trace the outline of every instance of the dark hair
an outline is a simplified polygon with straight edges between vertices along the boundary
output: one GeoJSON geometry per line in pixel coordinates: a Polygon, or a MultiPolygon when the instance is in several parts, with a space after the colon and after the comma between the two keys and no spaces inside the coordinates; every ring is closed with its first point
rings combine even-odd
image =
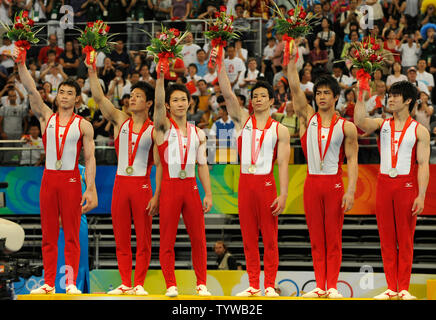
{"type": "Polygon", "coordinates": [[[169,104],[171,95],[176,91],[181,91],[185,93],[189,101],[191,99],[191,95],[189,91],[186,87],[186,85],[174,83],[176,84],[171,84],[171,85],[167,87],[165,95],[165,101],[168,105],[169,104]]]}
{"type": "Polygon", "coordinates": [[[337,80],[331,75],[328,74],[324,74],[319,77],[318,78],[315,82],[313,90],[315,96],[318,89],[318,88],[323,87],[328,87],[333,93],[334,97],[338,97],[340,95],[341,89],[337,80]]]}
{"type": "Polygon", "coordinates": [[[194,67],[196,71],[197,72],[198,72],[198,68],[195,63],[192,63],[188,65],[188,69],[190,67],[194,67]]]}
{"type": "Polygon", "coordinates": [[[243,102],[244,107],[246,103],[246,99],[247,99],[245,95],[241,94],[237,95],[237,97],[241,99],[243,102]]]}
{"type": "Polygon", "coordinates": [[[49,54],[53,54],[56,55],[56,51],[54,50],[48,50],[47,53],[47,57],[49,54]]]}
{"type": "Polygon", "coordinates": [[[222,109],[224,112],[228,113],[227,110],[226,106],[224,105],[223,105],[218,108],[222,109]]]}
{"type": "Polygon", "coordinates": [[[415,85],[414,86],[411,82],[403,80],[405,81],[400,81],[395,83],[390,87],[389,94],[395,94],[400,95],[403,97],[403,101],[405,101],[411,98],[411,102],[409,104],[409,111],[410,113],[413,109],[415,105],[418,95],[418,91],[415,85]]]}
{"type": "Polygon", "coordinates": [[[347,88],[344,92],[344,97],[346,98],[349,93],[352,92],[353,92],[354,96],[354,102],[356,99],[356,94],[353,88],[347,88]]]}
{"type": "Polygon", "coordinates": [[[67,86],[75,88],[76,96],[76,97],[81,95],[81,88],[79,84],[74,80],[76,79],[71,78],[67,78],[67,79],[63,81],[63,82],[59,84],[57,92],[60,90],[61,86],[67,86]]]}
{"type": "Polygon", "coordinates": [[[225,102],[224,96],[221,95],[217,97],[216,100],[217,103],[221,103],[225,102]]]}
{"type": "Polygon", "coordinates": [[[255,90],[259,88],[263,88],[267,89],[269,97],[269,99],[273,99],[274,97],[274,91],[272,87],[268,82],[260,80],[258,80],[251,90],[250,95],[251,99],[253,98],[253,94],[255,90]]]}
{"type": "Polygon", "coordinates": [[[138,82],[131,86],[131,91],[129,92],[133,92],[133,90],[138,88],[139,89],[143,91],[146,97],[146,101],[152,101],[152,105],[150,107],[149,112],[150,116],[152,116],[154,111],[154,106],[155,90],[150,84],[144,81],[138,81],[138,82]]]}
{"type": "Polygon", "coordinates": [[[204,49],[201,48],[197,50],[196,53],[197,55],[199,52],[203,52],[206,53],[204,49]]]}

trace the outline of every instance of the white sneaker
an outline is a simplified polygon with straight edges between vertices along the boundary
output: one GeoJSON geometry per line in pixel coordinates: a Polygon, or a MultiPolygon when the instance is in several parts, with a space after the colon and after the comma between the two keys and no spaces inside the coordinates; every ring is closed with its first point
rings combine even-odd
{"type": "Polygon", "coordinates": [[[212,294],[210,293],[205,285],[201,284],[196,287],[196,291],[199,296],[211,296],[212,294]]]}
{"type": "Polygon", "coordinates": [[[168,288],[165,295],[169,297],[177,297],[178,295],[178,290],[176,286],[172,286],[168,288]]]}
{"type": "Polygon", "coordinates": [[[55,287],[52,287],[47,284],[45,284],[37,289],[31,290],[30,294],[55,294],[55,287]]]}
{"type": "Polygon", "coordinates": [[[66,294],[73,295],[78,295],[83,293],[79,290],[77,288],[75,285],[71,284],[72,285],[67,286],[66,290],[66,294]]]}
{"type": "Polygon", "coordinates": [[[250,287],[245,290],[237,294],[236,295],[236,296],[243,297],[248,297],[261,296],[261,290],[259,289],[255,289],[252,287],[250,287]]]}
{"type": "Polygon", "coordinates": [[[398,293],[393,291],[389,289],[384,292],[374,297],[375,300],[396,300],[398,297],[398,293]]]}
{"type": "Polygon", "coordinates": [[[327,297],[327,292],[319,288],[316,288],[302,295],[303,298],[322,298],[327,297]]]}
{"type": "Polygon", "coordinates": [[[327,292],[327,298],[330,299],[342,299],[343,297],[336,289],[332,288],[330,288],[327,292]]]}
{"type": "Polygon", "coordinates": [[[418,297],[411,295],[407,290],[403,290],[398,293],[398,296],[401,301],[402,300],[416,300],[417,298],[418,297]]]}
{"type": "Polygon", "coordinates": [[[135,295],[139,295],[144,296],[148,295],[148,292],[142,287],[144,286],[138,285],[137,286],[133,288],[133,292],[135,295]]]}
{"type": "Polygon", "coordinates": [[[268,297],[279,297],[279,295],[276,291],[275,288],[271,287],[269,287],[265,289],[265,296],[268,297]]]}
{"type": "Polygon", "coordinates": [[[133,289],[130,287],[124,286],[126,285],[121,284],[120,286],[108,292],[107,293],[107,294],[112,295],[130,295],[135,294],[133,289]]]}

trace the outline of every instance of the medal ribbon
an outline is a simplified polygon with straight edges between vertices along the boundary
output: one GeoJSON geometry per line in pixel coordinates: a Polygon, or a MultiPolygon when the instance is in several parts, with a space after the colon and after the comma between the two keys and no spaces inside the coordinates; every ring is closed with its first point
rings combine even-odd
{"type": "Polygon", "coordinates": [[[264,129],[261,135],[259,144],[257,148],[255,149],[257,122],[255,117],[254,115],[250,118],[252,118],[253,129],[252,133],[251,154],[251,164],[254,165],[257,161],[260,151],[265,135],[266,132],[272,124],[272,119],[270,116],[268,119],[264,129]]]}
{"type": "Polygon", "coordinates": [[[398,147],[395,153],[395,122],[393,118],[390,120],[391,136],[391,162],[392,168],[396,168],[398,157],[398,152],[403,139],[406,132],[408,128],[412,122],[412,118],[409,116],[402,130],[398,143],[398,147]]]}
{"type": "Polygon", "coordinates": [[[324,151],[324,153],[322,153],[322,140],[321,135],[322,135],[321,131],[322,127],[322,121],[321,117],[318,112],[317,114],[318,130],[318,144],[319,152],[321,163],[323,163],[328,149],[331,141],[333,130],[336,120],[337,117],[336,112],[332,117],[327,140],[324,151]]]}
{"type": "Polygon", "coordinates": [[[59,113],[57,113],[56,116],[56,124],[55,128],[56,142],[56,146],[57,160],[61,160],[65,143],[68,132],[71,125],[76,115],[73,113],[68,122],[63,135],[60,148],[59,147],[59,113]]]}
{"type": "Polygon", "coordinates": [[[191,140],[191,127],[189,123],[187,123],[187,138],[186,151],[184,157],[183,156],[183,145],[182,136],[180,132],[179,128],[175,122],[172,118],[169,118],[170,122],[173,124],[176,129],[176,131],[178,139],[180,156],[181,164],[181,170],[185,170],[186,165],[187,161],[187,158],[190,146],[191,140]]]}
{"type": "Polygon", "coordinates": [[[150,119],[148,118],[145,122],[141,128],[139,133],[134,147],[132,152],[132,145],[133,125],[133,119],[130,120],[129,124],[128,145],[128,165],[131,167],[133,165],[134,159],[135,159],[141,137],[150,124],[150,119]]]}

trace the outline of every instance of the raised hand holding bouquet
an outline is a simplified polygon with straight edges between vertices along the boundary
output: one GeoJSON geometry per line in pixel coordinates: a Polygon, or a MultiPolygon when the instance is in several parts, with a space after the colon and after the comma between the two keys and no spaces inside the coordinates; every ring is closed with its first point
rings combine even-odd
{"type": "Polygon", "coordinates": [[[362,101],[364,91],[370,93],[370,89],[369,82],[373,73],[377,70],[382,68],[384,62],[383,59],[383,50],[380,45],[376,43],[376,39],[372,37],[368,37],[362,42],[358,42],[353,44],[354,48],[354,54],[350,55],[349,58],[351,61],[353,66],[357,67],[358,71],[356,77],[358,81],[359,87],[359,101],[362,101]]]}
{"type": "Polygon", "coordinates": [[[39,42],[39,40],[36,35],[43,27],[36,31],[32,31],[34,26],[34,22],[29,16],[27,11],[22,11],[15,16],[14,21],[12,28],[2,22],[3,28],[7,30],[7,36],[14,44],[19,50],[18,55],[15,62],[24,64],[26,60],[27,50],[29,50],[31,44],[35,44],[39,42]]]}
{"type": "Polygon", "coordinates": [[[154,56],[154,60],[157,65],[156,70],[158,70],[157,75],[159,79],[160,75],[159,69],[165,73],[169,70],[169,65],[170,59],[181,58],[183,57],[181,53],[183,46],[181,43],[186,36],[188,32],[187,30],[182,36],[179,30],[174,28],[167,29],[162,26],[162,31],[158,38],[152,38],[151,43],[146,49],[146,51],[154,56]]]}
{"type": "Polygon", "coordinates": [[[81,34],[77,41],[82,45],[83,51],[86,55],[86,65],[92,65],[93,69],[96,70],[96,57],[98,52],[102,52],[107,54],[111,53],[113,46],[117,43],[109,41],[118,34],[114,34],[108,35],[110,28],[106,23],[101,20],[98,20],[94,22],[88,22],[86,27],[84,31],[78,29],[81,34]]]}
{"type": "MultiPolygon", "coordinates": [[[[283,40],[285,43],[285,48],[283,60],[283,64],[286,65],[289,63],[294,43],[294,40],[300,37],[305,37],[312,32],[312,28],[311,23],[318,18],[310,12],[308,13],[304,10],[303,6],[299,5],[299,0],[296,4],[294,1],[290,1],[293,8],[288,11],[287,14],[290,18],[286,18],[279,8],[275,2],[273,2],[275,9],[273,9],[278,16],[276,19],[275,29],[278,33],[283,35],[283,40]]],[[[295,62],[298,58],[298,50],[297,52],[295,62]]]]}
{"type": "Polygon", "coordinates": [[[220,6],[220,11],[215,13],[215,21],[209,23],[209,31],[204,33],[207,38],[211,40],[211,47],[217,51],[216,58],[211,56],[209,60],[208,66],[212,68],[215,66],[215,61],[217,62],[218,68],[218,73],[221,69],[222,65],[223,49],[227,46],[227,42],[232,39],[239,38],[239,35],[235,33],[232,25],[234,20],[233,15],[227,15],[226,12],[227,8],[224,6],[220,6]]]}

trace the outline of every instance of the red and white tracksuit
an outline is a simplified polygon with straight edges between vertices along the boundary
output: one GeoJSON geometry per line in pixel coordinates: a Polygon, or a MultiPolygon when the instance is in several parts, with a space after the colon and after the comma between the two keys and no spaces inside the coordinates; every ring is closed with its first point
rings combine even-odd
{"type": "MultiPolygon", "coordinates": [[[[277,196],[275,180],[273,173],[274,163],[277,157],[278,126],[278,122],[273,121],[271,126],[266,130],[262,146],[256,164],[256,171],[253,175],[248,170],[251,164],[253,123],[251,116],[245,124],[238,138],[238,151],[241,161],[238,191],[238,210],[246,260],[246,266],[250,286],[256,289],[260,289],[259,278],[260,274],[259,235],[259,230],[261,231],[264,248],[264,288],[275,287],[275,281],[279,263],[278,246],[278,217],[273,215],[271,205],[277,196]]],[[[259,144],[261,135],[263,130],[256,129],[256,140],[255,149],[259,144]]]]}
{"type": "Polygon", "coordinates": [[[42,237],[42,250],[45,284],[55,287],[58,250],[57,246],[59,234],[59,216],[61,217],[65,238],[65,264],[73,269],[73,274],[69,273],[70,268],[66,268],[66,285],[75,284],[79,267],[80,253],[80,247],[79,234],[80,230],[82,190],[78,163],[82,142],[83,135],[80,129],[81,117],[76,114],[67,134],[62,156],[62,167],[59,171],[54,167],[57,160],[56,139],[59,139],[59,146],[66,127],[59,126],[59,136],[56,138],[56,120],[57,114],[53,114],[49,119],[43,137],[43,142],[46,155],[46,162],[40,189],[40,206],[42,237]]]}
{"type": "Polygon", "coordinates": [[[189,150],[186,151],[187,137],[183,137],[184,154],[188,152],[185,170],[187,174],[185,179],[180,179],[179,174],[182,162],[180,158],[178,136],[175,128],[172,124],[170,128],[167,132],[164,143],[158,147],[159,154],[163,170],[159,203],[160,229],[160,261],[167,288],[173,286],[177,286],[174,269],[175,269],[175,258],[174,247],[181,212],[182,214],[184,223],[190,238],[192,249],[192,260],[197,280],[197,285],[206,284],[207,274],[207,256],[204,215],[201,201],[196,181],[195,170],[195,165],[200,142],[195,126],[188,123],[191,127],[190,134],[191,139],[189,150]]]}
{"type": "MultiPolygon", "coordinates": [[[[315,276],[317,287],[323,290],[336,288],[342,259],[342,230],[344,215],[344,211],[341,207],[344,190],[342,179],[342,165],[344,157],[344,126],[345,120],[340,117],[334,126],[330,144],[326,153],[322,171],[320,167],[321,161],[318,144],[318,122],[316,113],[310,120],[306,131],[301,139],[302,147],[306,157],[308,165],[307,177],[305,181],[303,197],[307,223],[310,237],[315,276]]],[[[321,127],[322,154],[324,152],[328,136],[329,128],[321,127]]]]}
{"type": "Polygon", "coordinates": [[[150,180],[150,173],[153,162],[153,142],[152,138],[153,124],[149,125],[138,141],[138,133],[132,132],[132,149],[139,143],[136,155],[133,162],[133,172],[130,176],[125,172],[128,165],[129,123],[134,120],[130,118],[123,123],[115,142],[115,148],[118,158],[118,165],[113,190],[111,209],[113,227],[116,244],[116,252],[119,270],[122,282],[126,286],[131,287],[132,260],[131,237],[131,230],[132,218],[134,223],[136,238],[136,262],[134,280],[134,287],[138,285],[144,285],[145,278],[147,273],[151,257],[151,243],[152,217],[148,215],[146,208],[152,197],[152,190],[150,180]]]}
{"type": "Polygon", "coordinates": [[[407,129],[399,149],[398,142],[401,131],[395,131],[395,150],[398,150],[398,159],[396,167],[398,171],[398,176],[394,178],[389,177],[388,172],[392,166],[391,151],[391,133],[390,122],[393,118],[385,120],[380,129],[379,145],[381,162],[377,183],[376,200],[376,215],[380,238],[381,250],[388,289],[397,292],[408,290],[410,281],[413,259],[413,242],[416,223],[416,216],[412,216],[412,209],[413,203],[418,194],[416,155],[416,145],[417,139],[416,132],[418,124],[414,119],[407,129]]]}

